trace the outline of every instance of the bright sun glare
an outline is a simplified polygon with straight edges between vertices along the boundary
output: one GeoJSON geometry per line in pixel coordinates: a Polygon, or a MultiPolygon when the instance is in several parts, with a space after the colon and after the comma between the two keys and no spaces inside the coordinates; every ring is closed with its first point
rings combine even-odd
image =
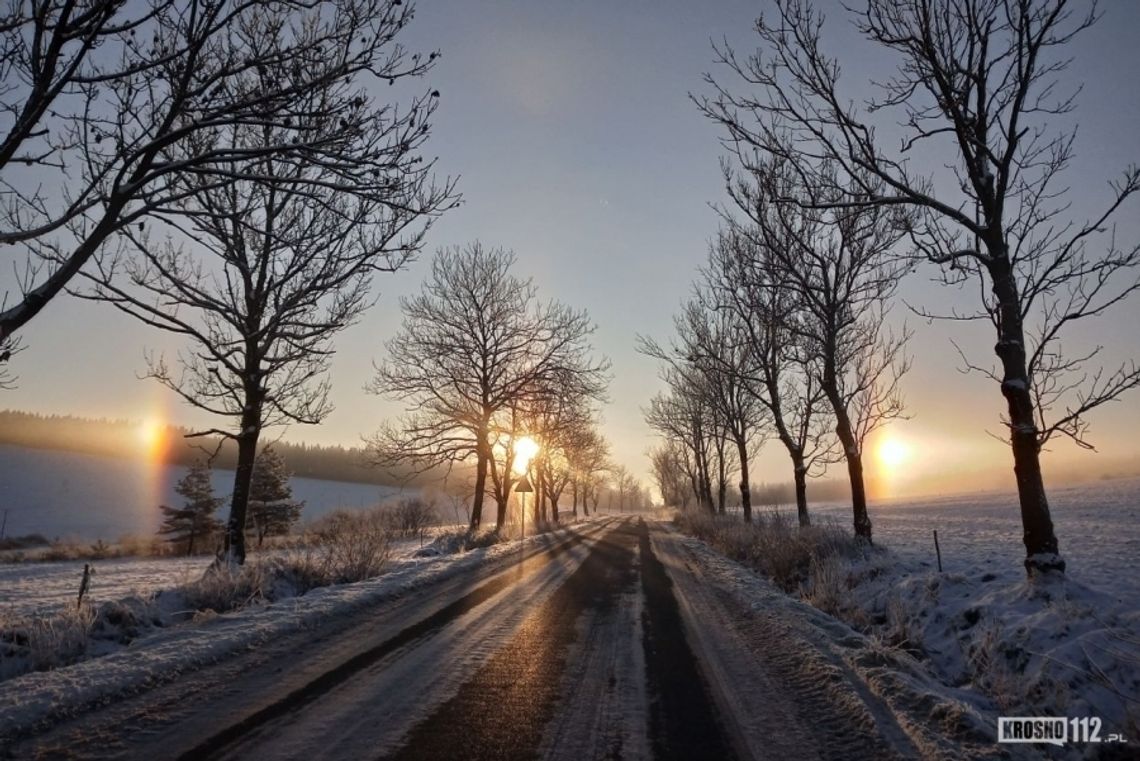
{"type": "Polygon", "coordinates": [[[524,436],[515,442],[514,447],[515,461],[514,459],[513,468],[517,475],[521,475],[526,472],[530,462],[540,449],[539,444],[532,438],[528,436],[524,436]]]}
{"type": "Polygon", "coordinates": [[[906,462],[910,457],[910,447],[904,442],[898,439],[892,438],[887,438],[880,443],[877,450],[878,458],[883,465],[892,470],[897,468],[906,462]]]}
{"type": "Polygon", "coordinates": [[[154,454],[162,443],[164,434],[164,426],[159,421],[151,419],[144,422],[139,429],[139,439],[148,454],[154,454]]]}

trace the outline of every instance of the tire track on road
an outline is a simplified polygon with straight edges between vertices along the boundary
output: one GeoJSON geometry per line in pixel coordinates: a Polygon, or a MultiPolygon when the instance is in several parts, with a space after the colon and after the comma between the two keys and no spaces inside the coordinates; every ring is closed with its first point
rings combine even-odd
{"type": "Polygon", "coordinates": [[[677,759],[681,761],[704,758],[723,760],[735,759],[739,755],[718,715],[717,705],[685,635],[685,627],[671,581],[664,567],[653,551],[646,523],[642,519],[638,527],[642,585],[645,597],[643,638],[650,693],[651,745],[655,759],[677,759]]]}
{"type": "Polygon", "coordinates": [[[382,757],[396,761],[414,761],[461,757],[470,761],[501,761],[537,757],[544,732],[554,715],[568,658],[579,635],[578,621],[584,614],[607,613],[636,578],[633,564],[636,535],[632,527],[625,523],[600,538],[584,561],[524,623],[518,633],[460,688],[459,692],[411,730],[395,753],[382,757]]]}
{"type": "MultiPolygon", "coordinates": [[[[365,669],[398,650],[431,635],[518,582],[518,572],[506,570],[456,600],[376,645],[355,655],[283,697],[260,708],[214,734],[179,756],[180,761],[196,761],[214,756],[264,725],[290,714],[295,714],[365,669]]],[[[583,542],[584,536],[577,534],[550,549],[528,557],[527,562],[542,561],[537,570],[532,565],[531,572],[535,572],[583,542]]]]}

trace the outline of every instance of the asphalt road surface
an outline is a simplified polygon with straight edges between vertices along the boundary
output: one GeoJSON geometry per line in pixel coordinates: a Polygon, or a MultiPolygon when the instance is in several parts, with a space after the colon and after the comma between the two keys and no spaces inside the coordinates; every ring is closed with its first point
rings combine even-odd
{"type": "Polygon", "coordinates": [[[290,636],[25,737],[6,751],[10,758],[132,759],[531,759],[873,759],[925,756],[889,713],[803,625],[744,606],[706,572],[668,528],[632,518],[590,523],[508,565],[442,582],[374,609],[290,636]]]}

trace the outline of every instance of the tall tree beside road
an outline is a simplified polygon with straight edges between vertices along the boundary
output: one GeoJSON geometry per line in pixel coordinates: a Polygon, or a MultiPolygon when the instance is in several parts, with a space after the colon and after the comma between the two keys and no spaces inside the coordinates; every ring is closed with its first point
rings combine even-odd
{"type": "MultiPolygon", "coordinates": [[[[0,364],[10,360],[19,330],[41,312],[118,232],[180,215],[189,186],[242,178],[298,189],[289,172],[264,175],[258,162],[272,156],[283,165],[326,160],[343,182],[355,183],[355,159],[363,160],[362,172],[385,167],[392,154],[372,157],[342,154],[347,130],[377,128],[380,118],[365,119],[368,96],[345,88],[357,80],[390,81],[425,73],[438,54],[410,57],[395,39],[414,16],[413,4],[392,0],[155,0],[143,4],[114,0],[16,0],[6,6],[0,34],[0,242],[17,256],[3,268],[15,277],[0,299],[0,364]],[[247,140],[251,128],[270,126],[268,142],[247,140]],[[333,95],[313,110],[312,92],[333,95]]],[[[414,141],[421,123],[388,109],[382,118],[399,126],[383,132],[414,141]]]]}
{"type": "Polygon", "coordinates": [[[225,93],[241,92],[264,105],[251,116],[221,122],[163,147],[162,160],[191,168],[163,178],[161,211],[149,224],[118,228],[117,246],[96,254],[81,275],[93,285],[78,295],[104,301],[150,325],[184,337],[191,347],[179,355],[177,370],[162,357],[149,357],[149,374],[193,406],[229,420],[231,425],[200,432],[234,439],[238,452],[226,539],[228,558],[242,564],[250,482],[261,432],[270,425],[319,423],[331,410],[327,374],[335,336],[369,307],[373,274],[397,270],[419,250],[426,226],[455,202],[451,183],[434,184],[431,165],[419,155],[430,133],[429,120],[438,102],[435,92],[424,92],[403,108],[373,101],[365,85],[377,76],[393,81],[423,76],[432,64],[393,41],[411,18],[395,4],[345,0],[330,5],[254,4],[259,11],[223,33],[265,55],[240,66],[229,56],[241,49],[211,44],[193,74],[171,61],[167,78],[182,76],[222,98],[200,105],[208,114],[225,107],[225,93]],[[199,155],[239,157],[217,165],[198,166],[199,155]]]}
{"type": "Polygon", "coordinates": [[[705,77],[715,92],[696,101],[703,112],[726,129],[726,144],[749,172],[763,155],[790,163],[797,175],[824,192],[785,200],[808,206],[842,208],[910,206],[917,214],[906,234],[916,254],[938,265],[947,284],[977,281],[982,300],[976,312],[955,313],[952,318],[989,320],[996,334],[997,368],[981,368],[1000,385],[1020,502],[1027,573],[1064,571],[1042,477],[1040,451],[1058,433],[1086,446],[1087,413],[1140,384],[1140,368],[1133,362],[1107,371],[1090,364],[1098,351],[1061,350],[1061,334],[1076,321],[1101,316],[1139,289],[1140,245],[1117,246],[1110,221],[1140,188],[1140,168],[1129,166],[1111,187],[1103,206],[1084,221],[1072,219],[1063,177],[1073,161],[1075,141],[1072,119],[1080,84],[1065,81],[1070,43],[1098,19],[1098,5],[1067,0],[870,0],[850,10],[856,29],[870,44],[898,62],[894,74],[878,83],[876,95],[859,105],[840,86],[840,61],[824,52],[823,19],[806,0],[775,0],[772,14],[756,20],[760,49],[743,59],[725,44],[716,53],[725,76],[705,77]],[[875,125],[889,124],[902,134],[897,148],[887,147],[875,125]],[[919,150],[933,161],[916,161],[919,150]]]}

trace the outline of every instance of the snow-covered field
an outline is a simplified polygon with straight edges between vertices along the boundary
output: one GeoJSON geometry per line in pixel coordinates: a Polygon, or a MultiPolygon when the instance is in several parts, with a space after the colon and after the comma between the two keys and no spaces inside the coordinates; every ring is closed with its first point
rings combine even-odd
{"type": "MultiPolygon", "coordinates": [[[[38,533],[50,539],[58,537],[87,542],[114,542],[126,534],[153,536],[161,521],[160,504],[179,505],[182,499],[174,490],[177,481],[186,474],[186,467],[156,464],[137,459],[109,457],[64,451],[33,449],[0,444],[0,511],[6,513],[6,537],[38,533]]],[[[416,495],[419,490],[295,477],[290,482],[295,498],[306,503],[301,519],[311,521],[338,509],[363,509],[396,497],[416,495]]],[[[224,495],[232,486],[233,472],[219,469],[211,473],[215,493],[224,495]]]]}
{"type": "MultiPolygon", "coordinates": [[[[61,562],[35,562],[0,565],[0,616],[12,616],[59,610],[66,606],[74,607],[84,568],[84,561],[65,561],[61,562]]],[[[121,599],[133,595],[145,596],[161,589],[174,588],[202,575],[213,558],[207,556],[144,559],[132,558],[89,561],[96,571],[89,584],[88,599],[93,602],[121,599]]]]}
{"type": "MultiPolygon", "coordinates": [[[[869,504],[875,540],[888,547],[914,569],[937,567],[932,531],[937,530],[944,572],[971,575],[996,574],[1001,581],[1023,578],[1022,527],[1015,493],[980,493],[929,499],[902,499],[869,504]]],[[[1140,557],[1140,477],[1050,489],[1049,498],[1060,549],[1068,565],[1068,578],[1115,597],[1128,607],[1140,611],[1140,585],[1134,574],[1135,559],[1140,557]]],[[[852,520],[849,506],[827,505],[813,508],[813,515],[833,519],[846,529],[852,520]]]]}
{"type": "MultiPolygon", "coordinates": [[[[94,570],[86,597],[88,601],[94,604],[136,596],[145,597],[164,589],[174,589],[200,577],[213,560],[210,556],[159,558],[125,558],[88,561],[94,570]]],[[[74,607],[84,570],[85,561],[0,563],[0,617],[57,611],[65,607],[74,607]]],[[[421,545],[416,539],[393,540],[391,560],[395,562],[406,561],[421,545]]],[[[456,526],[442,526],[434,531],[455,530],[456,526]]],[[[260,554],[254,551],[250,557],[255,562],[260,554]]]]}

